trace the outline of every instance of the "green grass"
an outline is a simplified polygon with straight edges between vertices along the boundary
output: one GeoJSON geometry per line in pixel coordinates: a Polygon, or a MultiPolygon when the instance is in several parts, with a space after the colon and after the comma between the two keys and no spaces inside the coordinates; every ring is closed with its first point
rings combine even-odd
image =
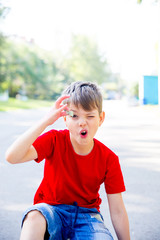
{"type": "Polygon", "coordinates": [[[39,100],[27,99],[29,100],[24,101],[17,99],[13,98],[9,98],[9,100],[5,102],[1,101],[0,102],[0,111],[6,111],[22,109],[29,109],[45,107],[49,107],[53,105],[53,101],[49,101],[39,100]]]}

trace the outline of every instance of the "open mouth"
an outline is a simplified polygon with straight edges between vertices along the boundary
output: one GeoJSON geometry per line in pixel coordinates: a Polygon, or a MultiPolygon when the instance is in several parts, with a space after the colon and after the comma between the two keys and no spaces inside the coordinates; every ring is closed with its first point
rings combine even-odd
{"type": "Polygon", "coordinates": [[[85,137],[87,135],[87,131],[86,130],[82,130],[80,133],[82,137],[85,137]]]}

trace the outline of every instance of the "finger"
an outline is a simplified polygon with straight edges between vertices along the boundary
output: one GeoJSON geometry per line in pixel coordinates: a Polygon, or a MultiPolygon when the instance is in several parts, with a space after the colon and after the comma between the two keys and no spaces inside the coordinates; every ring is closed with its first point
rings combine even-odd
{"type": "Polygon", "coordinates": [[[62,116],[66,116],[66,114],[67,116],[66,111],[69,110],[67,106],[67,104],[64,105],[59,108],[60,115],[62,116]]]}
{"type": "Polygon", "coordinates": [[[60,97],[59,97],[55,103],[55,106],[58,108],[63,100],[66,99],[70,97],[70,95],[65,95],[60,97]]]}
{"type": "Polygon", "coordinates": [[[61,105],[59,109],[61,111],[68,110],[68,107],[66,103],[65,105],[61,105]]]}
{"type": "Polygon", "coordinates": [[[62,111],[64,112],[61,112],[61,116],[67,116],[66,111],[62,111]]]}
{"type": "Polygon", "coordinates": [[[59,109],[63,109],[65,111],[69,111],[68,105],[66,104],[64,105],[60,105],[59,109]],[[64,108],[64,106],[65,106],[65,107],[64,108]]]}

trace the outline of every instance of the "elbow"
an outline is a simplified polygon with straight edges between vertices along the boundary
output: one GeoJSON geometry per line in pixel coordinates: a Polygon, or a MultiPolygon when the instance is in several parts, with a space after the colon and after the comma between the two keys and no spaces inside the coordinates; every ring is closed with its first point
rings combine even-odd
{"type": "Polygon", "coordinates": [[[10,163],[11,164],[16,164],[15,158],[13,156],[8,150],[5,155],[5,157],[6,161],[10,163]]]}

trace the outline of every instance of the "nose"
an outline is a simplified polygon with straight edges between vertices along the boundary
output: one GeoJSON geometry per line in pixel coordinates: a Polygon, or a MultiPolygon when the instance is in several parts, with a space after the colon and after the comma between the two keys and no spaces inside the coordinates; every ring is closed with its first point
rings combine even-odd
{"type": "Polygon", "coordinates": [[[79,125],[80,127],[84,127],[86,124],[86,119],[84,118],[80,118],[79,121],[79,125]]]}

